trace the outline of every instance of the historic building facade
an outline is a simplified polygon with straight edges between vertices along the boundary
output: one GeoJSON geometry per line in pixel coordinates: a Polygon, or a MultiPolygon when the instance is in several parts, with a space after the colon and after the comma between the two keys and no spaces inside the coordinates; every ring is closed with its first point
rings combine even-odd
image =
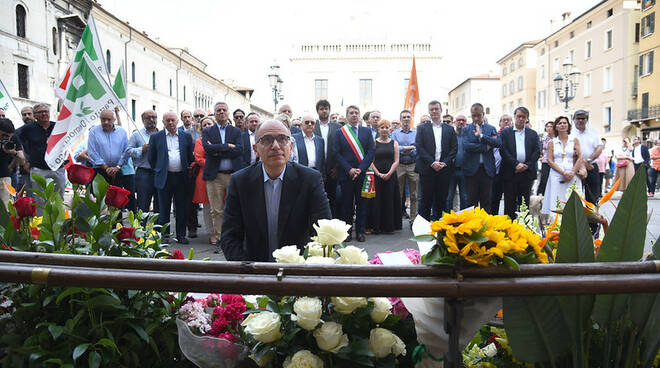
{"type": "Polygon", "coordinates": [[[537,55],[533,48],[539,41],[537,40],[523,43],[508,53],[497,62],[501,69],[500,87],[501,103],[501,112],[512,115],[515,108],[522,106],[526,107],[530,112],[529,120],[533,125],[536,121],[536,85],[537,55]]]}
{"type": "Polygon", "coordinates": [[[471,119],[470,109],[473,103],[481,103],[484,107],[485,118],[490,123],[496,125],[499,118],[502,113],[500,109],[500,99],[499,95],[500,87],[500,76],[486,75],[475,76],[468,78],[450,91],[448,92],[449,102],[448,113],[454,116],[461,114],[466,116],[469,123],[471,119]]]}

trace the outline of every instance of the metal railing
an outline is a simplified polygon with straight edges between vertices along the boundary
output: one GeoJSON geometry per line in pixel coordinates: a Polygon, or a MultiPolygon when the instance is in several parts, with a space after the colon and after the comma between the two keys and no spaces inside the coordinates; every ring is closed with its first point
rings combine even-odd
{"type": "Polygon", "coordinates": [[[628,110],[627,116],[627,120],[632,121],[637,121],[641,120],[650,119],[660,118],[660,105],[654,105],[638,109],[628,110]]]}

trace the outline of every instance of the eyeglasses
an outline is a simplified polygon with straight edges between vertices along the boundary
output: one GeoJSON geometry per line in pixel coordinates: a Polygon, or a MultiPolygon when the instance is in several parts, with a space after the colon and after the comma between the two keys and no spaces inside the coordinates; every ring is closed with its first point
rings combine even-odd
{"type": "Polygon", "coordinates": [[[196,118],[201,118],[205,116],[204,114],[197,114],[193,116],[196,118]]]}
{"type": "Polygon", "coordinates": [[[443,123],[450,124],[451,124],[451,121],[449,120],[443,120],[443,123]]]}
{"type": "Polygon", "coordinates": [[[308,125],[312,125],[316,123],[313,121],[304,121],[303,124],[308,125]]]}
{"type": "Polygon", "coordinates": [[[234,119],[237,120],[241,120],[245,117],[243,116],[234,116],[234,119]]]}
{"type": "Polygon", "coordinates": [[[275,141],[281,146],[286,144],[291,141],[290,140],[290,136],[282,134],[276,136],[266,135],[262,136],[258,141],[258,143],[262,144],[264,146],[268,146],[266,147],[272,146],[275,141]]]}

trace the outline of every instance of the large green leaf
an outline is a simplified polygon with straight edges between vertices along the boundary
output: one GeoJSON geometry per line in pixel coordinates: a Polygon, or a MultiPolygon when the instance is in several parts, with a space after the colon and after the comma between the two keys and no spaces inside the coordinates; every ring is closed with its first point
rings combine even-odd
{"type": "Polygon", "coordinates": [[[653,359],[660,348],[660,293],[634,294],[631,296],[630,319],[633,322],[635,329],[638,333],[633,350],[635,353],[640,344],[644,344],[640,354],[643,362],[641,367],[651,366],[649,359],[653,359]],[[644,358],[648,359],[644,364],[644,358]]]}
{"type": "Polygon", "coordinates": [[[567,324],[562,315],[558,299],[554,296],[541,296],[537,297],[503,297],[504,315],[504,324],[514,356],[520,360],[533,363],[550,361],[554,367],[557,358],[568,353],[571,347],[571,339],[567,324]]]}

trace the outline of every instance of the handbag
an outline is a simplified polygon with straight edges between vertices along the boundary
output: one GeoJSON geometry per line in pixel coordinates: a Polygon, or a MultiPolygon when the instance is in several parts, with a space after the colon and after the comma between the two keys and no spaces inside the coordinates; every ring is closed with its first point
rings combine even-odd
{"type": "Polygon", "coordinates": [[[622,160],[618,160],[616,164],[616,167],[622,168],[623,167],[627,167],[628,163],[628,160],[624,160],[626,159],[622,160]]]}
{"type": "Polygon", "coordinates": [[[196,179],[200,171],[201,167],[201,165],[195,161],[191,163],[188,169],[188,174],[191,179],[196,179]]]}

